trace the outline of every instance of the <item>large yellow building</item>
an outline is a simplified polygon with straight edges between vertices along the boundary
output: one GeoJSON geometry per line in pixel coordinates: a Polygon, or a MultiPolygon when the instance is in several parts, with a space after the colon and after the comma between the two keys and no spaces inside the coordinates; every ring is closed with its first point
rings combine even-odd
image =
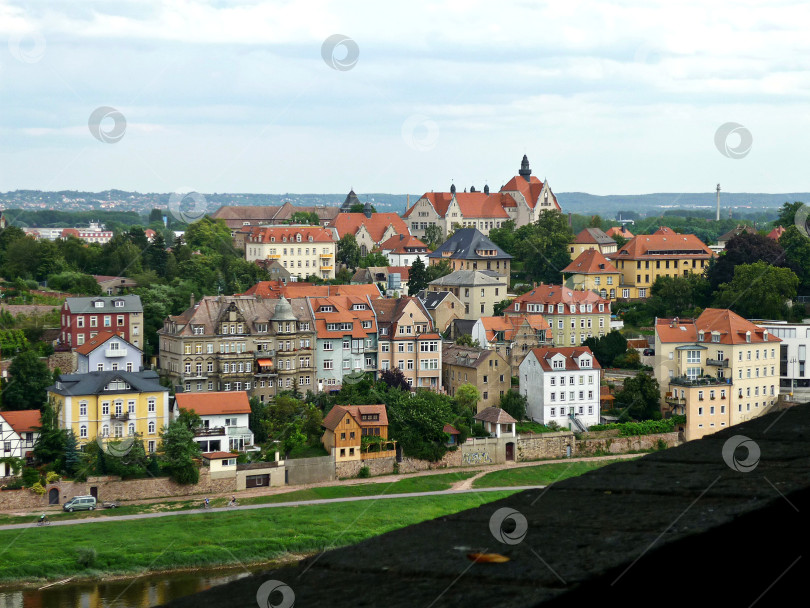
{"type": "Polygon", "coordinates": [[[325,280],[335,278],[335,268],[338,237],[336,228],[324,228],[316,226],[303,226],[291,225],[287,226],[251,227],[244,237],[245,260],[249,261],[268,260],[276,260],[291,274],[303,280],[310,275],[314,275],[325,280]]]}
{"type": "Polygon", "coordinates": [[[662,409],[665,414],[686,414],[686,440],[696,439],[766,413],[776,402],[779,391],[780,339],[770,334],[766,328],[759,327],[729,310],[708,308],[695,320],[657,319],[655,327],[655,374],[661,389],[662,409]]]}
{"type": "Polygon", "coordinates": [[[80,446],[101,437],[116,440],[137,435],[141,437],[148,452],[154,452],[158,447],[161,429],[170,423],[168,398],[170,390],[158,383],[158,374],[153,371],[134,372],[114,371],[99,371],[80,374],[62,374],[54,385],[48,388],[48,397],[57,413],[60,428],[73,430],[80,446]]]}
{"type": "Polygon", "coordinates": [[[693,273],[702,274],[713,256],[713,252],[693,234],[679,234],[667,227],[661,227],[651,235],[637,235],[617,252],[607,255],[622,275],[617,296],[622,299],[641,299],[649,297],[651,286],[659,276],[683,276],[693,273]]]}

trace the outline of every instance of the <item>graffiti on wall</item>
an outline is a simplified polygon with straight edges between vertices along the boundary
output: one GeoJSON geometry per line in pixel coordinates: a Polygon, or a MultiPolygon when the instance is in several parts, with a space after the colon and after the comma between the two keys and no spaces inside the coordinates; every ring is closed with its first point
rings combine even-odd
{"type": "Polygon", "coordinates": [[[487,463],[491,464],[493,462],[489,455],[487,451],[483,451],[479,452],[463,453],[463,463],[469,465],[485,464],[487,463]]]}

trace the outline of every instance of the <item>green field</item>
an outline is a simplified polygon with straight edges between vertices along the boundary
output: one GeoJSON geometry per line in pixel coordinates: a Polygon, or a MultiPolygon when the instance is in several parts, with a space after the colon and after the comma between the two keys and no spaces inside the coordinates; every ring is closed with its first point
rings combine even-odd
{"type": "Polygon", "coordinates": [[[72,526],[31,527],[20,530],[0,531],[0,582],[8,582],[38,579],[59,579],[74,576],[90,577],[117,574],[130,574],[183,568],[255,563],[290,555],[311,554],[325,549],[352,544],[405,526],[468,509],[508,496],[510,491],[442,496],[419,497],[295,507],[282,507],[253,510],[199,513],[123,522],[102,522],[72,526]]]}
{"type": "Polygon", "coordinates": [[[479,488],[517,486],[540,485],[548,485],[557,481],[577,476],[619,461],[620,460],[602,460],[598,461],[582,461],[566,463],[557,463],[495,471],[487,474],[473,482],[473,488],[479,488]]]}
{"type": "MultiPolygon", "coordinates": [[[[460,472],[420,476],[402,479],[392,483],[383,482],[348,485],[325,486],[270,495],[245,498],[238,498],[241,505],[275,503],[348,497],[448,490],[456,482],[469,478],[476,473],[468,471],[460,472]]],[[[157,503],[126,505],[113,509],[98,509],[91,512],[87,511],[74,513],[48,512],[48,517],[52,520],[95,518],[100,519],[110,515],[127,515],[150,512],[162,512],[195,509],[200,509],[204,496],[195,499],[157,503]]],[[[0,524],[16,524],[33,522],[33,517],[3,516],[0,520],[0,524]]],[[[211,500],[212,507],[225,507],[228,501],[225,497],[211,500]]]]}

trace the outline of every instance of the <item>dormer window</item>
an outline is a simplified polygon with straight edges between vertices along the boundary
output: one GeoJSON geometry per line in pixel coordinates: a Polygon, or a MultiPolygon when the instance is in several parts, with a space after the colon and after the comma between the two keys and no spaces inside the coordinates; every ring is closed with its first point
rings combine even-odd
{"type": "Polygon", "coordinates": [[[751,342],[751,333],[752,332],[748,331],[746,333],[746,342],[749,343],[751,342]]]}
{"type": "Polygon", "coordinates": [[[310,242],[313,242],[314,240],[312,236],[311,235],[308,237],[308,241],[310,242]]]}
{"type": "Polygon", "coordinates": [[[114,302],[114,306],[117,307],[124,307],[124,303],[125,304],[123,300],[117,300],[114,302]]]}
{"type": "Polygon", "coordinates": [[[763,341],[768,341],[769,335],[769,333],[767,329],[766,328],[763,332],[763,341]]]}
{"type": "Polygon", "coordinates": [[[698,340],[701,342],[705,341],[704,340],[704,331],[702,330],[701,329],[698,333],[698,340]]]}
{"type": "Polygon", "coordinates": [[[322,305],[320,308],[320,312],[324,313],[331,312],[335,312],[335,310],[333,306],[329,305],[322,305]]]}
{"type": "Polygon", "coordinates": [[[296,235],[296,240],[297,242],[301,242],[302,238],[300,233],[296,235]]]}
{"type": "Polygon", "coordinates": [[[580,360],[580,367],[583,368],[590,368],[591,366],[591,362],[590,358],[586,357],[582,357],[580,360]]]}
{"type": "Polygon", "coordinates": [[[104,302],[100,300],[94,302],[94,307],[97,308],[103,308],[104,306],[104,302]]]}
{"type": "Polygon", "coordinates": [[[355,304],[352,306],[352,310],[366,310],[366,305],[364,304],[355,304]]]}

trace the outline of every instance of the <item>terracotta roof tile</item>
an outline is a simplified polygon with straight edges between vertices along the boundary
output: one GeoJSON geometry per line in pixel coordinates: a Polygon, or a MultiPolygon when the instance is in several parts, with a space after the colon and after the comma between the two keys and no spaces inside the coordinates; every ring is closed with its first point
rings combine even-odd
{"type": "Polygon", "coordinates": [[[391,226],[396,234],[409,235],[408,227],[399,215],[395,213],[372,213],[370,218],[363,213],[340,213],[328,225],[337,229],[339,237],[349,234],[355,235],[360,228],[364,226],[374,242],[378,244],[383,240],[386,230],[391,226]]]}
{"type": "Polygon", "coordinates": [[[217,392],[177,393],[175,397],[178,408],[188,410],[194,410],[198,415],[203,416],[225,414],[243,414],[252,412],[246,391],[224,391],[217,392]]]}
{"type": "Polygon", "coordinates": [[[388,426],[388,421],[386,407],[384,404],[376,404],[372,405],[334,405],[322,422],[322,426],[330,430],[334,431],[343,419],[347,413],[362,427],[367,426],[388,426]],[[361,416],[370,414],[379,414],[379,420],[363,420],[361,416]]]}
{"type": "Polygon", "coordinates": [[[565,273],[588,274],[605,274],[612,273],[616,274],[619,272],[611,262],[597,249],[588,249],[582,253],[561,272],[565,273]]]}
{"type": "Polygon", "coordinates": [[[0,412],[0,417],[2,417],[16,433],[29,432],[37,432],[41,424],[41,414],[40,410],[13,410],[0,412]]]}
{"type": "Polygon", "coordinates": [[[565,358],[565,371],[575,371],[591,369],[600,370],[600,365],[589,348],[584,346],[577,347],[558,347],[536,348],[531,351],[545,371],[560,371],[559,368],[553,368],[551,361],[555,355],[563,355],[565,358]],[[576,360],[584,354],[591,355],[591,367],[580,368],[576,360]]]}

